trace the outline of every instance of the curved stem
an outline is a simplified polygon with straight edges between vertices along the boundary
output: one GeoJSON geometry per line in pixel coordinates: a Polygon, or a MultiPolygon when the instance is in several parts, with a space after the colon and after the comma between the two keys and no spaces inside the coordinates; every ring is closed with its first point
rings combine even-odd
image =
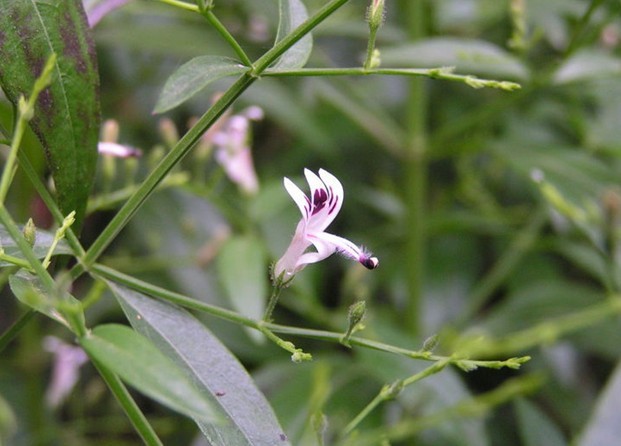
{"type": "Polygon", "coordinates": [[[332,0],[257,60],[253,69],[239,78],[178,142],[175,146],[160,162],[118,212],[87,251],[82,263],[75,266],[71,271],[72,277],[76,278],[91,267],[103,252],[130,220],[142,205],[150,196],[158,185],[192,148],[202,135],[247,88],[254,83],[267,67],[271,64],[284,52],[336,10],[349,0],[332,0]]]}

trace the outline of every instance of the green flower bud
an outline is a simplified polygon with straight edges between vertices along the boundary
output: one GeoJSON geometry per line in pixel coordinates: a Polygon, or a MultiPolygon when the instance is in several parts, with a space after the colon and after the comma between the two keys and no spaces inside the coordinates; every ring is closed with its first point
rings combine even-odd
{"type": "Polygon", "coordinates": [[[27,222],[23,229],[23,234],[26,240],[31,247],[34,247],[36,240],[36,227],[31,217],[27,222]]]}

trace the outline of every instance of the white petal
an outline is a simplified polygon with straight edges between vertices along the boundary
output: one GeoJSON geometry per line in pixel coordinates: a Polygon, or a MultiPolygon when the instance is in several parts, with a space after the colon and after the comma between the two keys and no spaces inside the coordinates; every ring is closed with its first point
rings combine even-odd
{"type": "Polygon", "coordinates": [[[325,242],[321,237],[315,237],[311,234],[307,234],[307,240],[314,245],[318,252],[308,252],[303,254],[298,260],[296,267],[298,271],[306,265],[311,263],[315,263],[325,259],[336,252],[336,247],[333,243],[325,242]]]}
{"type": "Polygon", "coordinates": [[[123,158],[132,157],[137,157],[141,155],[141,151],[133,147],[116,143],[110,142],[98,142],[98,152],[102,154],[107,155],[123,158]]]}
{"type": "MultiPolygon", "coordinates": [[[[334,195],[333,191],[333,187],[326,185],[322,179],[308,169],[305,169],[305,175],[311,189],[311,215],[309,219],[309,229],[315,231],[324,231],[336,216],[340,207],[340,198],[334,195]]],[[[330,175],[329,181],[335,180],[338,184],[338,180],[330,175]]],[[[339,189],[342,189],[339,182],[339,189]]]]}
{"type": "Polygon", "coordinates": [[[320,240],[320,243],[327,244],[333,246],[333,250],[343,254],[344,256],[357,261],[362,257],[364,251],[352,242],[342,237],[323,232],[316,233],[314,232],[307,235],[308,239],[316,246],[316,240],[320,240]]]}
{"type": "Polygon", "coordinates": [[[307,220],[309,219],[311,206],[309,200],[299,187],[295,185],[292,181],[285,177],[283,182],[285,187],[287,191],[298,207],[304,219],[307,220]]]}

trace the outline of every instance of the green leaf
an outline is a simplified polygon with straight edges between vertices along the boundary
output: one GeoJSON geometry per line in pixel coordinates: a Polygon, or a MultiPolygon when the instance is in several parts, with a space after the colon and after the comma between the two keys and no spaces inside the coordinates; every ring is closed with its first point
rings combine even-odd
{"type": "Polygon", "coordinates": [[[268,285],[268,268],[262,243],[256,237],[249,235],[231,237],[224,246],[218,257],[218,265],[219,275],[223,286],[235,310],[244,315],[257,320],[261,318],[264,312],[268,285]]]}
{"type": "Polygon", "coordinates": [[[80,344],[91,358],[102,364],[139,391],[170,408],[195,419],[210,423],[219,421],[211,404],[203,394],[199,392],[193,383],[183,371],[170,359],[161,352],[146,338],[129,327],[117,324],[108,324],[97,326],[87,335],[79,339],[80,344]]]}
{"type": "MultiPolygon", "coordinates": [[[[45,257],[54,239],[55,234],[51,232],[38,229],[37,228],[35,244],[33,248],[34,253],[37,258],[42,259],[45,257]]],[[[24,259],[21,251],[4,226],[0,226],[0,245],[4,250],[6,254],[16,257],[24,259]]],[[[72,254],[72,252],[65,240],[61,240],[57,245],[53,255],[68,254],[72,254]]],[[[1,260],[0,261],[0,267],[11,266],[14,264],[1,260]]]]}
{"type": "Polygon", "coordinates": [[[0,3],[0,73],[0,85],[12,103],[16,105],[21,95],[28,96],[43,66],[52,53],[56,53],[57,57],[52,84],[39,95],[31,125],[45,149],[48,164],[53,177],[61,211],[66,215],[72,211],[76,210],[76,231],[80,226],[94,177],[97,158],[97,144],[100,120],[98,71],[94,46],[80,0],[39,1],[7,0],[0,3]]]}
{"type": "Polygon", "coordinates": [[[82,307],[82,303],[66,292],[58,291],[58,295],[50,296],[41,283],[38,277],[30,274],[24,271],[21,271],[16,274],[10,276],[9,283],[11,290],[20,302],[53,319],[71,329],[72,321],[65,316],[70,312],[79,319],[83,319],[82,307]],[[63,312],[59,311],[59,307],[63,309],[63,312]]]}
{"type": "MultiPolygon", "coordinates": [[[[279,43],[283,39],[308,18],[308,14],[306,8],[301,0],[279,0],[279,24],[275,43],[279,43]]],[[[276,62],[272,68],[277,70],[280,69],[284,70],[302,68],[307,62],[312,50],[313,43],[311,34],[307,34],[286,51],[276,62]]]]}
{"type": "Polygon", "coordinates": [[[547,415],[533,404],[524,398],[520,398],[514,403],[519,424],[520,435],[522,439],[522,445],[527,446],[537,446],[545,444],[547,446],[565,446],[568,444],[560,430],[547,415]]]}
{"type": "Polygon", "coordinates": [[[489,42],[473,39],[431,38],[412,43],[382,49],[381,56],[383,66],[393,66],[419,68],[423,68],[447,66],[455,67],[457,74],[471,74],[500,77],[514,79],[526,79],[528,75],[528,70],[519,60],[501,48],[489,42]]]}
{"type": "Polygon", "coordinates": [[[108,282],[128,318],[136,330],[148,337],[152,342],[190,376],[202,393],[210,395],[214,404],[220,407],[223,416],[228,422],[227,424],[213,425],[198,420],[199,426],[212,445],[234,446],[239,445],[281,445],[285,446],[289,444],[269,404],[240,363],[218,339],[203,325],[186,311],[170,304],[156,300],[112,282],[108,282]]]}
{"type": "Polygon", "coordinates": [[[553,78],[555,83],[560,84],[590,80],[595,78],[608,77],[617,77],[621,72],[621,60],[618,58],[606,52],[598,50],[594,48],[578,52],[562,64],[556,71],[553,78]]]}
{"type": "Polygon", "coordinates": [[[598,401],[590,419],[587,423],[580,440],[575,443],[578,446],[586,446],[613,445],[618,443],[619,438],[621,438],[621,426],[618,415],[621,411],[621,366],[617,365],[606,386],[599,396],[598,401]]]}
{"type": "Polygon", "coordinates": [[[154,113],[162,113],[178,106],[193,97],[211,83],[225,77],[243,73],[249,69],[234,59],[221,56],[201,56],[193,59],[183,65],[168,78],[160,95],[154,109],[154,113]]]}

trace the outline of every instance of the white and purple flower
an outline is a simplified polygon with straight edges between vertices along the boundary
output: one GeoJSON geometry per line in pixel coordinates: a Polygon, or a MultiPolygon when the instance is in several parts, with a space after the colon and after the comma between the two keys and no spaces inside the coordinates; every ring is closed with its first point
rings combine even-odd
{"type": "Polygon", "coordinates": [[[378,259],[361,247],[344,238],[325,232],[340,210],[343,202],[344,194],[343,187],[337,178],[323,169],[319,169],[319,176],[305,168],[304,173],[310,188],[310,199],[288,178],[284,178],[284,186],[297,205],[303,217],[298,224],[292,240],[284,255],[278,260],[273,269],[274,280],[282,284],[289,282],[294,276],[298,272],[308,264],[321,261],[336,252],[346,257],[359,262],[368,269],[375,269],[379,263],[378,259]],[[307,251],[312,244],[317,251],[307,251]]]}

